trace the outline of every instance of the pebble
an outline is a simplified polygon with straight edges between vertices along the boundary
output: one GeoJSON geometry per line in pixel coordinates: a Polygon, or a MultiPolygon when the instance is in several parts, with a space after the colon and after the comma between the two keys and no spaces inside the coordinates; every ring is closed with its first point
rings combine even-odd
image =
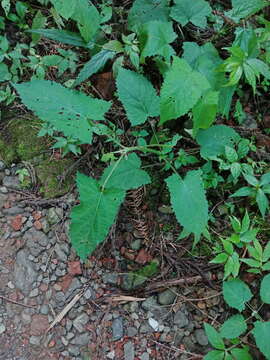
{"type": "Polygon", "coordinates": [[[92,293],[91,289],[87,289],[84,294],[85,299],[89,300],[90,299],[93,297],[93,293],[92,293]]]}
{"type": "Polygon", "coordinates": [[[22,292],[26,297],[32,288],[33,283],[36,281],[38,275],[36,271],[34,269],[32,264],[28,259],[28,253],[24,249],[20,250],[19,250],[17,254],[16,259],[14,270],[14,278],[15,286],[22,291],[22,292]]]}
{"type": "Polygon", "coordinates": [[[80,355],[80,351],[78,347],[73,345],[70,345],[68,349],[70,354],[76,356],[80,355]]]}
{"type": "Polygon", "coordinates": [[[131,326],[127,328],[127,336],[132,337],[136,336],[137,334],[137,329],[134,327],[131,326]]]}
{"type": "Polygon", "coordinates": [[[135,354],[134,350],[134,346],[132,342],[130,341],[124,344],[124,359],[127,360],[134,360],[135,354]]]}
{"type": "Polygon", "coordinates": [[[105,273],[102,277],[104,283],[106,283],[114,285],[118,283],[118,274],[116,273],[105,273]]]}
{"type": "Polygon", "coordinates": [[[4,170],[6,167],[4,162],[2,161],[0,161],[0,171],[4,170]]]}
{"type": "Polygon", "coordinates": [[[201,346],[205,346],[208,345],[208,339],[206,335],[204,330],[202,329],[197,329],[194,334],[197,341],[201,346]]]}
{"type": "Polygon", "coordinates": [[[47,304],[43,304],[40,309],[40,313],[44,315],[48,315],[49,311],[49,306],[47,304]]]}
{"type": "Polygon", "coordinates": [[[112,323],[112,337],[113,341],[115,341],[119,340],[123,337],[124,333],[123,324],[123,318],[121,317],[117,317],[119,318],[114,319],[112,323]]]}
{"type": "Polygon", "coordinates": [[[172,289],[168,289],[158,294],[158,302],[162,305],[169,305],[173,303],[177,295],[176,294],[177,288],[170,288],[172,289]]]}
{"type": "Polygon", "coordinates": [[[7,285],[10,289],[14,289],[15,287],[15,286],[10,280],[7,284],[7,285]]]}
{"type": "Polygon", "coordinates": [[[39,336],[30,336],[29,340],[30,344],[38,346],[40,345],[41,339],[43,337],[39,336]]]}
{"type": "Polygon", "coordinates": [[[85,326],[88,322],[89,321],[89,317],[85,312],[74,319],[73,324],[73,325],[80,333],[84,331],[85,330],[85,326]]]}
{"type": "Polygon", "coordinates": [[[6,330],[6,328],[4,324],[2,323],[0,323],[0,334],[4,333],[6,330]]]}
{"type": "Polygon", "coordinates": [[[3,186],[13,189],[18,190],[21,188],[21,185],[18,177],[16,176],[5,176],[2,182],[3,186]]]}
{"type": "Polygon", "coordinates": [[[29,297],[32,297],[30,298],[38,296],[39,292],[38,288],[35,288],[30,292],[29,297]]]}
{"type": "Polygon", "coordinates": [[[75,337],[71,340],[71,343],[77,345],[82,346],[86,346],[88,343],[89,345],[90,337],[89,333],[83,333],[85,334],[81,334],[75,337]]]}
{"type": "Polygon", "coordinates": [[[140,356],[140,360],[149,360],[150,358],[148,353],[146,352],[145,352],[140,356]]]}
{"type": "Polygon", "coordinates": [[[188,319],[184,313],[180,310],[176,312],[174,316],[174,324],[175,324],[180,328],[186,327],[187,326],[189,322],[188,319]]]}

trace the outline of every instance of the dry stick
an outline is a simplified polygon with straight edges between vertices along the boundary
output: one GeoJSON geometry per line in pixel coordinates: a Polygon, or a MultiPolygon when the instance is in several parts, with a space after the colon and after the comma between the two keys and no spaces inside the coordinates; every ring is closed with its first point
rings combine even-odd
{"type": "Polygon", "coordinates": [[[0,298],[4,300],[15,304],[18,305],[29,308],[36,308],[36,306],[27,305],[16,301],[8,298],[4,296],[0,295],[0,298]]]}
{"type": "Polygon", "coordinates": [[[194,353],[186,351],[187,350],[183,350],[180,348],[178,348],[174,346],[168,346],[157,341],[152,339],[150,339],[150,341],[156,344],[169,350],[171,350],[175,352],[180,352],[184,354],[189,355],[195,357],[192,359],[203,359],[203,356],[199,354],[194,353]]]}

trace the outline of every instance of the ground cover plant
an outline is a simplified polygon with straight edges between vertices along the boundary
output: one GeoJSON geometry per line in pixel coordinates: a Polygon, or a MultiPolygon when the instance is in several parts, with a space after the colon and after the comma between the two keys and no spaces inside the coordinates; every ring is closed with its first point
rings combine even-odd
{"type": "MultiPolygon", "coordinates": [[[[213,349],[204,359],[252,359],[250,344],[254,343],[265,357],[270,360],[270,347],[268,339],[270,323],[264,315],[270,300],[270,252],[268,228],[270,183],[269,154],[270,143],[269,98],[270,70],[270,23],[268,2],[263,0],[233,1],[140,0],[121,2],[116,1],[60,0],[21,1],[1,0],[2,14],[0,18],[0,95],[3,122],[7,109],[21,102],[40,119],[43,124],[38,136],[50,136],[53,140],[52,148],[61,150],[62,156],[73,156],[78,158],[91,149],[100,170],[93,176],[86,171],[77,171],[76,180],[80,203],[71,211],[70,239],[73,247],[83,262],[105,240],[128,193],[141,187],[150,188],[155,176],[168,190],[171,206],[181,230],[177,241],[188,240],[194,253],[205,244],[210,250],[208,260],[212,263],[224,265],[223,296],[228,306],[237,311],[218,329],[207,323],[204,327],[213,349]],[[251,300],[256,294],[249,286],[253,280],[257,285],[256,307],[251,300]],[[95,77],[102,73],[106,81],[95,87],[95,77]],[[220,232],[218,213],[223,215],[222,221],[225,225],[220,232]]],[[[22,170],[19,174],[23,182],[28,172],[22,170]]]]}

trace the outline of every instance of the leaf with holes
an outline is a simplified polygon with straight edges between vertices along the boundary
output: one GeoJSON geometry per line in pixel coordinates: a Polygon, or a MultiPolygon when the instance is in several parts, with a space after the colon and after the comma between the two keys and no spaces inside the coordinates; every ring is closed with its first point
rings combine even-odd
{"type": "Polygon", "coordinates": [[[133,127],[137,125],[142,124],[150,117],[159,116],[159,98],[154,88],[150,82],[142,75],[132,71],[120,68],[118,73],[117,82],[117,90],[120,101],[122,102],[127,113],[128,118],[133,127]]]}
{"type": "Polygon", "coordinates": [[[104,120],[104,115],[109,109],[111,104],[106,101],[95,99],[77,91],[68,89],[57,83],[45,80],[34,80],[32,81],[14,85],[20,96],[24,104],[31,110],[42,120],[47,122],[57,130],[62,132],[65,136],[74,138],[86,144],[91,143],[92,137],[92,126],[89,120],[104,120]]]}

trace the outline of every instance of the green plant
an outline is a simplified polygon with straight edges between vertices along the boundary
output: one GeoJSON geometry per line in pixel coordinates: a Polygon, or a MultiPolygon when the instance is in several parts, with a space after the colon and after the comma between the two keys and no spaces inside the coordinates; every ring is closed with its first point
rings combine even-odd
{"type": "Polygon", "coordinates": [[[31,184],[31,181],[29,172],[28,172],[27,168],[21,168],[16,171],[16,175],[17,174],[22,187],[28,188],[31,184]]]}

